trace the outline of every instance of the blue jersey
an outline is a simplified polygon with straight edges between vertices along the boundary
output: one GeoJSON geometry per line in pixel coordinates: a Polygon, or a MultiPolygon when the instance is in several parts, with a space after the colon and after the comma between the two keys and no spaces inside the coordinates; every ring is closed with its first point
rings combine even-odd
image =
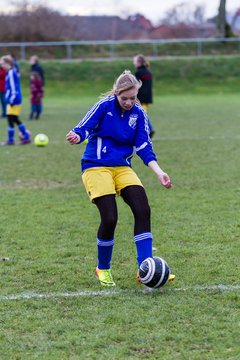
{"type": "Polygon", "coordinates": [[[102,166],[112,167],[121,166],[131,166],[131,158],[136,153],[143,161],[146,165],[153,160],[157,160],[152,147],[152,143],[149,137],[148,117],[140,105],[136,104],[128,111],[122,111],[116,96],[112,95],[102,99],[93,106],[79,123],[73,130],[76,133],[81,136],[81,142],[88,138],[88,142],[82,158],[82,171],[88,168],[102,166]]]}
{"type": "Polygon", "coordinates": [[[22,101],[22,96],[21,92],[20,79],[19,75],[15,69],[14,68],[10,68],[6,76],[6,93],[5,97],[6,99],[6,103],[10,105],[20,105],[22,101]]]}

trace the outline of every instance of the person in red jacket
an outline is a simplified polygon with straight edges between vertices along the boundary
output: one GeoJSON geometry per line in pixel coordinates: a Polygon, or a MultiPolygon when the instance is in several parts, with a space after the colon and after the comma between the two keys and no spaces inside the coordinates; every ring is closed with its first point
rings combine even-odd
{"type": "Polygon", "coordinates": [[[30,92],[31,112],[28,118],[31,120],[35,118],[35,119],[39,119],[40,115],[42,112],[42,100],[44,92],[43,89],[43,85],[42,80],[38,72],[32,72],[30,76],[30,92]]]}
{"type": "Polygon", "coordinates": [[[0,100],[2,108],[2,116],[3,118],[6,117],[6,102],[5,98],[6,88],[6,72],[4,68],[3,69],[1,62],[0,65],[0,100]]]}

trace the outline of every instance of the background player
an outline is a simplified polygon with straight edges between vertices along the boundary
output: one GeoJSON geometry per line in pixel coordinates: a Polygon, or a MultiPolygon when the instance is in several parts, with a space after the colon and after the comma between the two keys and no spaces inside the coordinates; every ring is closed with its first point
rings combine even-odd
{"type": "Polygon", "coordinates": [[[0,145],[2,146],[11,145],[15,144],[14,138],[15,128],[15,124],[17,125],[22,137],[20,144],[22,145],[31,143],[30,132],[26,129],[25,125],[21,122],[19,118],[21,107],[22,98],[20,82],[20,77],[14,67],[14,63],[12,57],[9,55],[1,57],[1,61],[2,67],[7,71],[6,80],[6,101],[7,107],[8,129],[8,140],[0,145]]]}

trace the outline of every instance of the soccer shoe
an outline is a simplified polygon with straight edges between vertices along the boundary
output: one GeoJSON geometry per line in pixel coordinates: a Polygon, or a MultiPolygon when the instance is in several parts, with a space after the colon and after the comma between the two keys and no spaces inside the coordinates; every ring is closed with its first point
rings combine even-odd
{"type": "Polygon", "coordinates": [[[101,284],[101,285],[106,286],[115,286],[115,284],[112,277],[110,269],[98,269],[98,266],[96,269],[96,275],[98,278],[101,284]]]}
{"type": "Polygon", "coordinates": [[[1,146],[10,146],[15,145],[15,142],[13,141],[9,141],[9,140],[5,142],[3,142],[2,141],[1,146]]]}
{"type": "Polygon", "coordinates": [[[174,281],[176,276],[174,274],[170,274],[168,280],[168,282],[173,282],[174,281]]]}
{"type": "MultiPolygon", "coordinates": [[[[174,274],[170,274],[168,280],[168,282],[173,282],[174,281],[176,276],[174,274]]],[[[139,269],[137,272],[137,282],[140,283],[141,283],[140,275],[139,274],[139,269]]]]}
{"type": "Polygon", "coordinates": [[[138,283],[141,283],[140,275],[139,274],[139,269],[137,272],[136,278],[138,283]]]}
{"type": "Polygon", "coordinates": [[[20,143],[19,144],[19,145],[23,145],[30,144],[32,142],[30,138],[26,139],[21,139],[20,143]]]}
{"type": "MultiPolygon", "coordinates": [[[[24,135],[22,131],[20,131],[19,134],[19,139],[20,141],[24,139],[24,135]]],[[[26,132],[29,136],[28,140],[29,139],[31,139],[31,132],[27,129],[26,128],[26,132]]]]}

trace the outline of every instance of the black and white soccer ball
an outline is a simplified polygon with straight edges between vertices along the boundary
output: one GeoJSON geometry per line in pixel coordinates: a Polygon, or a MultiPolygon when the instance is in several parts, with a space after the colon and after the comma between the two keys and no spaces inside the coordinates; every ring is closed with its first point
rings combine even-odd
{"type": "Polygon", "coordinates": [[[154,258],[149,257],[142,262],[139,269],[139,276],[142,283],[146,286],[152,288],[159,288],[163,286],[168,281],[170,273],[170,269],[168,264],[163,258],[157,257],[152,257],[154,258]]]}

